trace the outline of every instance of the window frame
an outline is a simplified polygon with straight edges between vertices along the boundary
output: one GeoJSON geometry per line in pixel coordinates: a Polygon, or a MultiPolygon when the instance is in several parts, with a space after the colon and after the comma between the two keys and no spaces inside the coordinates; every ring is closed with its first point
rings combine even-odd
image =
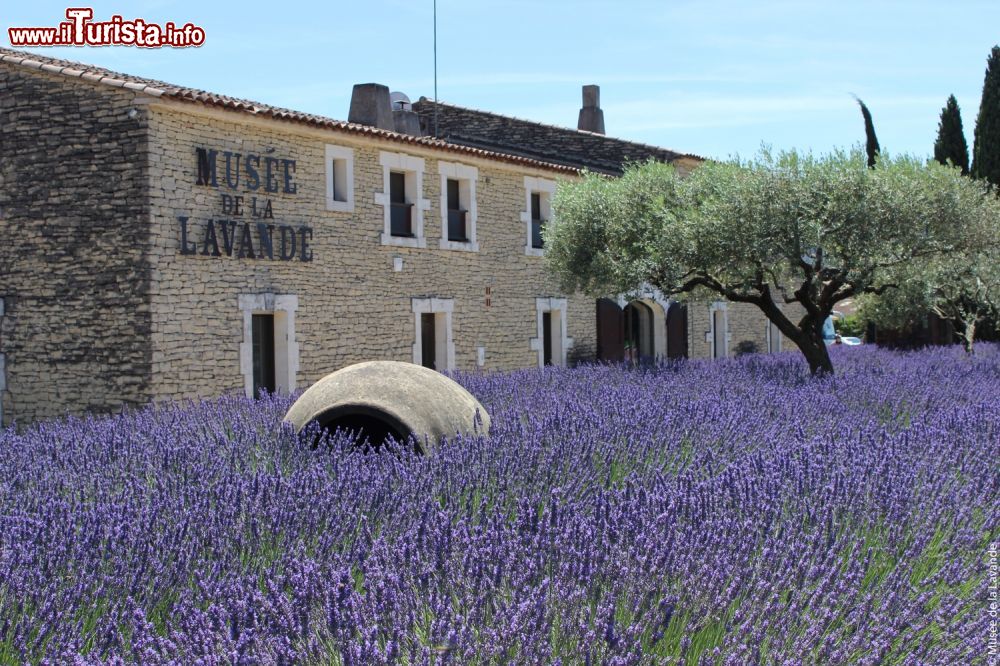
{"type": "Polygon", "coordinates": [[[708,334],[710,345],[710,359],[726,358],[730,358],[731,338],[731,330],[730,332],[728,305],[726,301],[715,301],[709,305],[709,330],[708,334]],[[725,348],[722,355],[716,355],[715,314],[716,311],[721,311],[723,320],[725,348]]]}
{"type": "Polygon", "coordinates": [[[424,233],[424,212],[430,209],[430,202],[423,197],[423,178],[425,163],[424,159],[405,154],[380,151],[379,160],[383,170],[383,191],[374,194],[375,204],[383,206],[383,228],[380,238],[381,245],[403,247],[426,248],[426,239],[424,233]],[[390,178],[392,172],[403,173],[405,181],[405,195],[406,203],[411,204],[411,236],[396,236],[392,235],[391,214],[392,208],[390,178]]]}
{"type": "Polygon", "coordinates": [[[566,367],[568,351],[574,344],[574,339],[567,335],[568,329],[567,323],[568,303],[567,298],[556,298],[540,297],[535,299],[536,319],[536,336],[529,339],[529,348],[537,354],[537,367],[541,368],[545,367],[544,313],[550,313],[550,328],[558,334],[551,336],[552,340],[551,356],[552,366],[566,367]]]}
{"type": "Polygon", "coordinates": [[[464,164],[438,161],[438,169],[441,189],[439,203],[441,222],[441,236],[439,244],[440,249],[479,252],[479,247],[477,232],[478,210],[476,193],[478,178],[478,169],[464,164]],[[448,180],[458,181],[460,206],[464,205],[466,213],[465,226],[467,241],[449,240],[448,225],[448,180]]]}
{"type": "Polygon", "coordinates": [[[452,324],[453,320],[454,299],[433,298],[411,298],[411,307],[414,318],[414,341],[412,349],[413,364],[423,365],[422,315],[427,314],[435,314],[435,335],[438,335],[438,325],[443,328],[443,336],[436,343],[435,356],[436,360],[444,359],[446,367],[434,369],[439,372],[455,370],[455,350],[452,324]]]}
{"type": "Polygon", "coordinates": [[[525,255],[539,257],[544,256],[545,247],[533,247],[533,227],[536,220],[533,217],[532,194],[539,194],[539,201],[541,228],[552,219],[551,203],[556,187],[556,182],[548,179],[524,176],[525,207],[521,214],[521,220],[525,227],[525,255]]]}
{"type": "Polygon", "coordinates": [[[464,243],[469,241],[469,234],[467,230],[467,220],[466,215],[468,211],[467,207],[463,207],[461,199],[461,181],[450,178],[446,180],[447,220],[447,240],[451,242],[459,242],[464,243]],[[457,214],[461,216],[456,225],[461,227],[461,232],[460,237],[453,237],[452,230],[452,214],[457,214]]]}
{"type": "Polygon", "coordinates": [[[354,162],[353,149],[335,145],[325,144],[326,206],[328,211],[343,212],[354,212],[354,162]],[[344,199],[337,199],[336,196],[339,192],[343,192],[344,199]]]}
{"type": "Polygon", "coordinates": [[[239,351],[240,371],[244,378],[244,392],[247,398],[254,398],[253,355],[253,314],[274,314],[275,380],[276,394],[290,394],[296,389],[296,378],[299,368],[299,346],[295,336],[295,313],[298,307],[298,297],[294,295],[278,295],[271,293],[263,294],[246,294],[238,296],[238,303],[243,319],[243,339],[239,351]]]}
{"type": "Polygon", "coordinates": [[[533,191],[530,195],[531,235],[531,248],[540,250],[544,250],[544,243],[541,237],[541,231],[545,221],[541,211],[542,207],[541,203],[542,193],[533,191]],[[536,244],[536,234],[538,239],[538,244],[536,244]],[[537,218],[536,215],[536,207],[537,209],[537,218]],[[537,235],[536,232],[536,224],[537,226],[537,235]]]}
{"type": "Polygon", "coordinates": [[[413,204],[407,201],[406,190],[407,172],[390,169],[389,176],[390,226],[390,233],[393,238],[414,238],[413,204]],[[397,212],[405,213],[405,225],[408,230],[407,234],[397,232],[398,225],[395,219],[397,212]],[[401,192],[397,186],[402,186],[401,192]]]}

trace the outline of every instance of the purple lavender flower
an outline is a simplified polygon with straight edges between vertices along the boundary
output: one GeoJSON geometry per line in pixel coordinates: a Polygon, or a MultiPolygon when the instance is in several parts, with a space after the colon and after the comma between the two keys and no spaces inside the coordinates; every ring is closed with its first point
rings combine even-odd
{"type": "Polygon", "coordinates": [[[1000,349],[985,344],[974,359],[949,348],[902,354],[858,348],[836,360],[840,375],[813,381],[795,355],[751,356],[724,362],[677,362],[647,370],[602,366],[457,376],[492,413],[491,437],[457,437],[426,458],[408,452],[368,455],[339,433],[313,449],[314,432],[297,436],[280,422],[291,398],[271,397],[258,402],[234,398],[152,408],[112,418],[68,419],[0,433],[0,663],[340,663],[711,664],[736,663],[974,663],[987,638],[984,552],[1000,521],[1000,480],[995,461],[1000,425],[1000,349]]]}

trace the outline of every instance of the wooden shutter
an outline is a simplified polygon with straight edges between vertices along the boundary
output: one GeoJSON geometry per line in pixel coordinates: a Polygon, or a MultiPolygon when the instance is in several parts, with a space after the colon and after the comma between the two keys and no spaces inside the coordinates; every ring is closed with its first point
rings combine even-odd
{"type": "Polygon", "coordinates": [[[597,301],[596,309],[597,321],[597,360],[619,362],[624,361],[624,312],[614,300],[603,298],[597,301]]]}
{"type": "Polygon", "coordinates": [[[687,317],[687,306],[681,303],[672,302],[668,310],[666,319],[667,339],[667,358],[688,358],[687,317]]]}

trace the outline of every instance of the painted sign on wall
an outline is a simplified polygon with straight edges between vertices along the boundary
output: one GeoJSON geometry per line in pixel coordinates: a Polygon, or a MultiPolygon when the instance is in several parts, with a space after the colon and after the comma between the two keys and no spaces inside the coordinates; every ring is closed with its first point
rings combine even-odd
{"type": "Polygon", "coordinates": [[[221,218],[208,220],[199,224],[184,216],[177,216],[180,235],[180,254],[205,256],[311,262],[313,258],[310,242],[313,236],[313,229],[307,225],[276,224],[255,220],[274,220],[274,206],[267,194],[297,195],[297,186],[294,180],[296,160],[286,158],[196,147],[196,185],[231,191],[219,193],[221,218]],[[250,217],[256,221],[233,220],[250,217]]]}

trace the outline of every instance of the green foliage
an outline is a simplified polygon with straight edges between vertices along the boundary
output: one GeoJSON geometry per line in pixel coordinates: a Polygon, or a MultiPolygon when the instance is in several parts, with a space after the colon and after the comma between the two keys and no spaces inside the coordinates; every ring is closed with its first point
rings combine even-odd
{"type": "Polygon", "coordinates": [[[962,177],[957,170],[907,157],[880,157],[878,169],[867,169],[865,155],[858,150],[819,158],[790,152],[774,156],[766,152],[751,162],[706,162],[684,179],[669,165],[653,162],[629,166],[620,179],[588,174],[581,181],[561,183],[554,200],[554,220],[548,225],[546,240],[548,265],[567,290],[580,290],[596,296],[632,292],[647,283],[667,295],[688,295],[692,298],[719,298],[755,304],[803,351],[814,372],[833,370],[818,331],[838,300],[896,289],[901,267],[919,267],[933,257],[962,250],[982,238],[976,230],[989,229],[1000,238],[1000,204],[981,183],[962,177]],[[805,313],[795,322],[773,303],[798,303],[805,313]]]}
{"type": "Polygon", "coordinates": [[[967,175],[969,171],[969,163],[968,148],[964,133],[959,106],[955,97],[950,95],[941,113],[937,138],[934,145],[934,159],[942,164],[950,164],[961,169],[962,175],[967,175]]]}
{"type": "Polygon", "coordinates": [[[548,263],[567,287],[598,295],[631,291],[645,281],[672,295],[700,287],[718,293],[717,285],[736,295],[753,295],[766,285],[788,296],[806,273],[822,284],[819,272],[866,290],[882,286],[890,268],[915,258],[955,249],[961,242],[970,217],[1000,212],[995,202],[984,201],[982,188],[947,169],[908,158],[883,159],[879,169],[866,171],[864,156],[857,152],[816,158],[789,153],[774,157],[766,153],[754,162],[707,162],[683,179],[668,165],[654,162],[630,166],[619,180],[591,174],[576,182],[562,182],[555,197],[555,218],[547,230],[548,263]]]}
{"type": "Polygon", "coordinates": [[[640,165],[631,165],[620,180],[593,174],[586,175],[581,181],[565,185],[557,193],[554,216],[573,223],[556,225],[552,220],[545,228],[546,256],[560,258],[563,277],[582,291],[597,294],[607,293],[610,285],[625,285],[628,290],[646,279],[646,274],[655,268],[659,249],[657,235],[662,224],[661,217],[685,206],[680,197],[681,182],[671,165],[655,162],[640,165]]]}
{"type": "Polygon", "coordinates": [[[855,337],[861,337],[865,334],[866,323],[864,319],[856,314],[848,315],[841,319],[835,319],[834,323],[836,332],[842,336],[855,337]]]}
{"type": "Polygon", "coordinates": [[[880,150],[880,148],[875,131],[872,116],[868,108],[861,99],[856,97],[862,113],[864,122],[866,139],[865,145],[867,157],[867,166],[874,169],[880,150]]]}
{"type": "Polygon", "coordinates": [[[996,322],[1000,307],[1000,249],[995,220],[987,219],[988,211],[983,211],[983,218],[976,220],[978,224],[965,229],[966,246],[949,253],[926,258],[920,262],[899,266],[895,272],[899,288],[881,296],[872,295],[862,296],[859,300],[861,314],[867,319],[887,328],[901,329],[916,325],[930,313],[952,322],[965,339],[967,349],[971,351],[977,328],[984,321],[996,322]]]}
{"type": "Polygon", "coordinates": [[[975,129],[972,175],[976,178],[984,179],[996,186],[1000,186],[1000,46],[994,46],[988,59],[980,107],[975,129]]]}
{"type": "Polygon", "coordinates": [[[926,319],[927,314],[932,311],[930,282],[925,274],[922,279],[911,280],[903,276],[900,270],[900,286],[885,296],[865,295],[858,298],[859,313],[865,320],[874,322],[877,327],[896,330],[907,329],[917,326],[926,319]]]}

